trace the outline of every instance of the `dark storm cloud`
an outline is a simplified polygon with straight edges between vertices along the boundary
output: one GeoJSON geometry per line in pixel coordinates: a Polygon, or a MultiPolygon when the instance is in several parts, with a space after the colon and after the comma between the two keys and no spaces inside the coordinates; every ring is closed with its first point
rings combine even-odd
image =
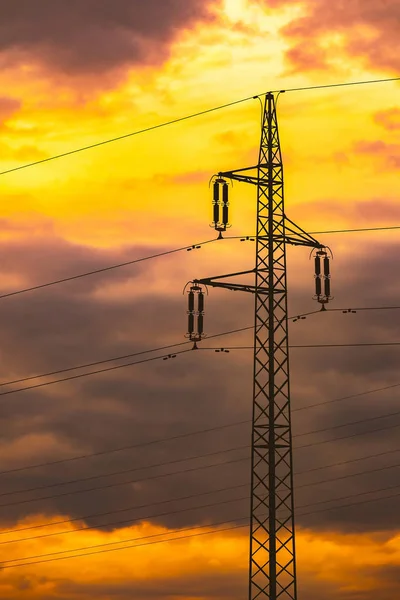
{"type": "MultiPolygon", "coordinates": [[[[252,360],[250,351],[226,354],[198,351],[166,362],[161,361],[0,398],[1,455],[2,469],[136,444],[250,418],[252,360]]],[[[38,512],[79,516],[137,506],[142,508],[99,518],[86,518],[87,523],[112,529],[120,526],[106,522],[145,517],[173,528],[240,518],[247,515],[249,469],[247,448],[233,450],[249,444],[249,423],[239,426],[90,459],[2,476],[2,492],[41,486],[131,469],[125,474],[24,494],[0,496],[0,507],[2,522],[12,524],[18,517],[38,512]],[[123,482],[127,483],[106,489],[21,504],[14,501],[123,482]],[[158,505],[154,503],[191,495],[195,498],[158,505]],[[193,456],[228,450],[232,451],[190,461],[193,456]],[[238,485],[242,487],[211,494],[203,493],[238,485]],[[221,503],[213,507],[195,508],[214,502],[221,503]],[[175,514],[150,517],[169,510],[175,514]],[[158,467],[154,465],[171,461],[181,461],[158,467]],[[183,470],[188,472],[158,477],[183,470]]],[[[372,432],[373,428],[400,423],[400,417],[358,425],[330,428],[396,411],[398,390],[299,411],[304,406],[397,382],[398,349],[369,348],[360,350],[292,350],[292,385],[296,472],[323,467],[319,472],[297,475],[298,524],[319,529],[359,531],[398,527],[396,500],[301,516],[314,503],[355,494],[354,501],[362,499],[366,491],[392,486],[395,470],[374,470],[400,461],[396,454],[335,467],[337,463],[397,448],[398,428],[372,432]],[[312,486],[307,484],[350,474],[347,478],[312,486]],[[305,436],[300,434],[321,429],[327,430],[305,436]],[[348,434],[354,437],[327,443],[348,434]],[[353,474],[370,469],[368,475],[353,474]],[[302,450],[300,446],[318,442],[302,450]]],[[[178,257],[161,259],[144,267],[132,267],[1,301],[0,318],[2,381],[182,341],[186,326],[186,302],[181,287],[190,277],[210,275],[201,263],[201,254],[184,253],[178,257]],[[168,271],[171,264],[180,266],[182,280],[173,279],[168,295],[146,291],[147,282],[168,271]],[[133,292],[100,296],[106,284],[116,286],[128,282],[133,292]]],[[[400,285],[393,276],[397,266],[398,245],[376,246],[373,252],[355,243],[355,247],[337,250],[333,271],[335,306],[398,304],[400,285]]],[[[51,240],[47,244],[3,243],[2,254],[8,259],[2,266],[4,274],[19,274],[29,284],[121,261],[136,255],[151,254],[154,249],[102,252],[51,240]]],[[[357,341],[399,341],[400,326],[396,311],[347,315],[341,313],[316,315],[291,326],[291,343],[341,343],[357,341]]],[[[250,325],[253,297],[213,289],[207,301],[207,332],[212,333],[250,325]]],[[[304,282],[295,284],[291,273],[290,302],[292,314],[311,309],[313,284],[308,255],[304,252],[304,282]]],[[[250,334],[206,342],[211,346],[252,342],[250,334]]]]}
{"type": "Polygon", "coordinates": [[[211,19],[208,2],[201,0],[150,0],[143,2],[139,0],[70,0],[66,2],[62,0],[17,0],[11,3],[2,3],[0,11],[0,52],[22,54],[24,59],[37,60],[67,73],[100,72],[128,64],[151,62],[157,64],[163,61],[168,54],[168,45],[176,36],[178,31],[193,26],[197,21],[211,19]]]}
{"type": "Polygon", "coordinates": [[[134,581],[127,583],[103,584],[99,585],[91,584],[78,584],[70,582],[61,583],[56,591],[61,594],[67,594],[71,598],[97,597],[102,598],[129,598],[133,597],[149,600],[156,600],[160,598],[171,599],[178,597],[194,597],[203,598],[239,600],[246,594],[246,579],[244,573],[229,573],[229,579],[224,573],[206,574],[184,574],[175,583],[169,578],[154,578],[141,583],[134,581]]]}
{"type": "MultiPolygon", "coordinates": [[[[197,574],[191,573],[181,573],[178,580],[156,576],[143,582],[135,580],[129,581],[98,584],[93,582],[85,583],[78,583],[61,579],[53,581],[53,592],[52,599],[67,597],[71,600],[85,600],[95,597],[101,600],[108,598],[125,599],[134,597],[149,600],[157,600],[161,598],[172,600],[178,597],[186,597],[238,600],[245,596],[247,588],[247,568],[244,562],[244,568],[227,573],[221,570],[219,565],[214,568],[220,572],[215,572],[211,564],[208,573],[197,574]]],[[[298,578],[298,587],[299,595],[310,600],[318,600],[322,597],[326,600],[373,600],[377,597],[381,600],[393,600],[397,589],[390,581],[383,583],[381,579],[374,588],[360,592],[355,590],[347,590],[343,588],[343,584],[330,581],[328,587],[325,581],[311,580],[309,572],[305,575],[300,571],[298,578]]],[[[24,577],[21,583],[21,590],[23,585],[33,588],[35,582],[31,581],[32,577],[24,577]]],[[[386,568],[370,567],[378,574],[386,575],[386,568]]],[[[357,574],[368,576],[370,582],[370,570],[364,570],[358,569],[357,574]]],[[[396,570],[388,568],[389,577],[396,570]]],[[[47,600],[47,596],[43,596],[43,600],[47,600]]]]}

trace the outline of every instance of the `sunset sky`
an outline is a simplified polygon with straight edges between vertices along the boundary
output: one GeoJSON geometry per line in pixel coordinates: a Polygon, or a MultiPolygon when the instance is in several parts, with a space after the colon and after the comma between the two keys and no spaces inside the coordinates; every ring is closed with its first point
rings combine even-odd
{"type": "MultiPolygon", "coordinates": [[[[192,353],[0,397],[0,572],[0,597],[9,600],[129,600],[242,600],[247,597],[248,532],[244,525],[248,510],[249,453],[252,382],[252,351],[192,353]],[[243,424],[112,453],[106,451],[238,422],[243,424]],[[47,562],[44,555],[59,552],[54,558],[120,547],[113,542],[124,542],[128,549],[47,562]],[[99,456],[28,469],[24,467],[102,452],[99,456]]],[[[273,90],[399,76],[399,3],[395,0],[112,0],[17,0],[0,3],[0,172],[243,98],[273,90]]],[[[255,100],[50,162],[1,175],[0,295],[213,238],[209,179],[217,172],[256,164],[260,132],[260,102],[255,100]]],[[[400,408],[398,387],[312,408],[308,406],[400,383],[396,345],[340,348],[292,348],[291,379],[295,455],[299,600],[396,600],[400,593],[399,446],[400,408]]],[[[254,244],[228,240],[0,300],[1,383],[185,341],[187,322],[184,287],[188,280],[254,268],[254,244]]],[[[286,93],[279,96],[278,115],[284,165],[286,214],[309,232],[400,225],[400,82],[286,93]]],[[[400,306],[398,231],[392,231],[317,235],[333,252],[333,308],[400,306]]],[[[318,314],[290,325],[290,344],[400,342],[397,310],[318,314]]],[[[212,288],[206,300],[205,330],[209,335],[252,325],[253,297],[212,288]]],[[[291,316],[317,309],[309,250],[288,249],[289,305],[291,316]]],[[[232,236],[251,235],[255,227],[255,189],[236,183],[230,191],[232,236]]],[[[207,346],[252,344],[252,332],[206,341],[207,346]]],[[[29,385],[18,382],[0,392],[29,385]]]]}

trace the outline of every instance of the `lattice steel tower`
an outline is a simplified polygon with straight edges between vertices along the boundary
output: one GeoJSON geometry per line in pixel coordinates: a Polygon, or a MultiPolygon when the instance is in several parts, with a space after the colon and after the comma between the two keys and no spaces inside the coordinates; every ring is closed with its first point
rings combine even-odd
{"type": "MultiPolygon", "coordinates": [[[[220,276],[193,280],[194,286],[205,285],[255,293],[253,416],[252,425],[250,555],[249,584],[249,599],[297,600],[296,577],[291,419],[290,406],[286,264],[286,244],[316,248],[315,261],[316,298],[322,305],[322,311],[330,298],[329,258],[325,247],[286,217],[284,210],[283,169],[274,94],[268,93],[265,97],[258,164],[252,167],[219,173],[214,184],[214,226],[221,236],[227,225],[227,179],[254,184],[257,188],[256,264],[253,270],[220,276]],[[219,280],[249,273],[256,275],[254,285],[225,282],[219,280]],[[223,219],[219,221],[219,195],[218,186],[223,186],[223,219]],[[323,273],[321,273],[321,259],[323,259],[323,273]]],[[[202,320],[201,334],[188,331],[195,344],[202,339],[202,320]]]]}

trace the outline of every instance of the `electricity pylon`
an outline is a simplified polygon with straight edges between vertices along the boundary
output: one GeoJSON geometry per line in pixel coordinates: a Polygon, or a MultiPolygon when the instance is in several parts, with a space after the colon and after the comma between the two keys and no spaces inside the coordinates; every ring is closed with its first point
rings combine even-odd
{"type": "Polygon", "coordinates": [[[193,280],[189,298],[189,337],[196,345],[203,337],[204,298],[201,285],[255,293],[253,411],[252,421],[249,600],[267,598],[271,600],[297,600],[293,487],[292,442],[290,400],[286,264],[286,244],[309,247],[316,250],[315,261],[316,298],[322,305],[322,311],[330,298],[329,258],[325,247],[289,219],[284,213],[283,168],[274,95],[270,92],[265,97],[258,165],[219,173],[214,183],[214,225],[220,237],[228,224],[227,179],[256,185],[257,190],[256,264],[253,270],[219,276],[193,280]],[[255,274],[254,284],[249,285],[220,280],[247,274],[255,274]],[[199,308],[195,314],[193,299],[195,291],[199,291],[199,308]],[[219,191],[222,184],[224,204],[220,204],[219,191]],[[198,329],[194,331],[194,314],[198,315],[198,329]],[[218,206],[223,208],[223,217],[220,221],[218,206]],[[323,274],[321,274],[321,259],[323,259],[323,274]]]}

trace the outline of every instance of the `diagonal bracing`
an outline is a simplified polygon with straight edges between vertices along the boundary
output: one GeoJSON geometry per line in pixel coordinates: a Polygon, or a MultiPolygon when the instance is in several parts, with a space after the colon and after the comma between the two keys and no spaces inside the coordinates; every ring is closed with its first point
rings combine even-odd
{"type": "MultiPolygon", "coordinates": [[[[229,179],[257,185],[256,265],[253,270],[194,280],[196,287],[200,284],[255,293],[254,359],[252,433],[250,557],[249,565],[249,600],[297,600],[293,484],[292,444],[289,369],[287,295],[286,264],[286,244],[299,245],[316,249],[316,299],[324,306],[330,298],[329,259],[323,245],[286,217],[284,209],[283,168],[274,95],[270,93],[265,96],[258,166],[218,173],[215,186],[229,179]],[[221,280],[247,274],[254,274],[254,283],[249,285],[221,280]],[[325,262],[324,275],[321,274],[321,260],[325,262]],[[321,281],[326,282],[323,295],[321,281]]],[[[222,237],[228,214],[218,230],[222,237]]],[[[224,206],[229,206],[226,194],[224,206]]],[[[215,217],[216,229],[219,220],[215,217]]],[[[217,193],[213,201],[218,202],[217,193]]]]}

